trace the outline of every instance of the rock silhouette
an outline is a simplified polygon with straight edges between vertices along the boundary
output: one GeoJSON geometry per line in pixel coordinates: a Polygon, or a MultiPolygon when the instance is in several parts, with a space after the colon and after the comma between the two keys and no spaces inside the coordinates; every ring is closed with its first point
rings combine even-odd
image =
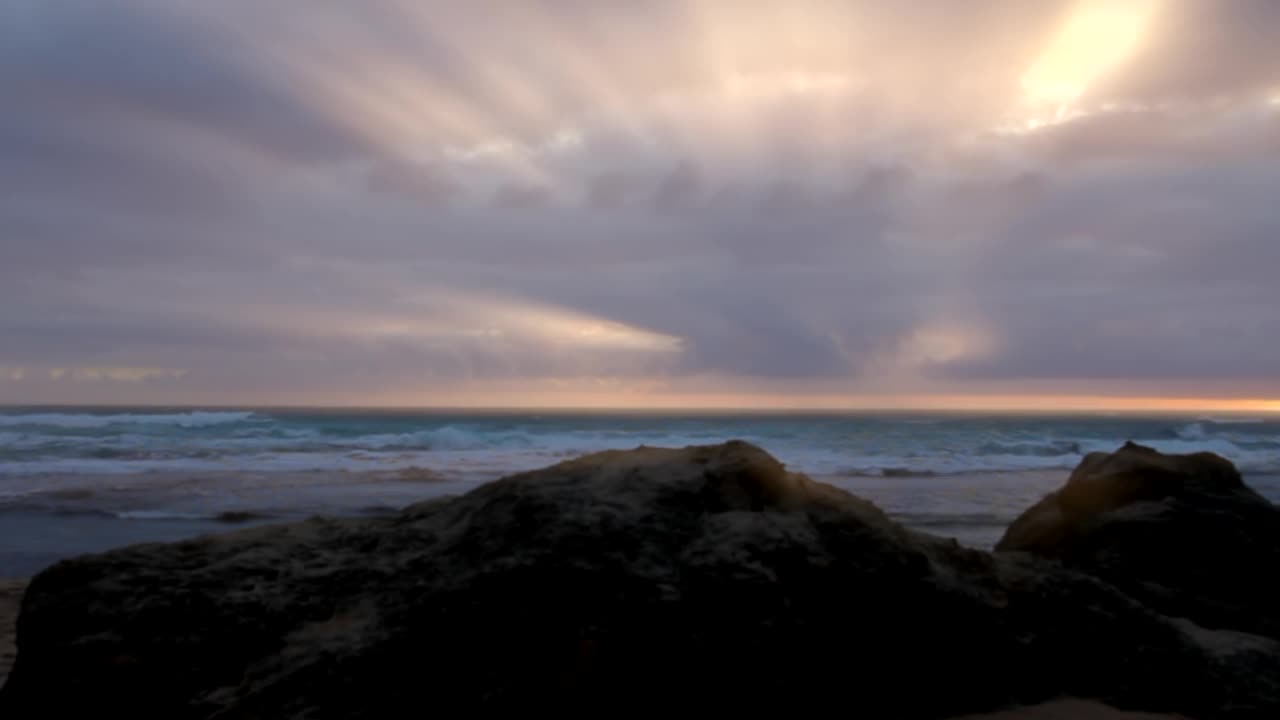
{"type": "MultiPolygon", "coordinates": [[[[791,472],[756,446],[733,442],[714,446],[603,452],[490,483],[460,497],[413,505],[394,516],[356,520],[315,519],[168,544],[148,544],[62,561],[32,580],[18,624],[18,659],[0,697],[0,715],[17,719],[86,715],[143,718],[380,718],[464,712],[814,712],[842,708],[856,718],[943,718],[1075,695],[1123,708],[1179,712],[1204,718],[1280,718],[1280,649],[1273,639],[1170,616],[1098,574],[1072,569],[1044,550],[1079,536],[1044,520],[1022,521],[1030,552],[986,553],[901,527],[864,499],[791,472]]],[[[1149,496],[1141,489],[1080,500],[1092,512],[1123,512],[1128,498],[1149,496]]]]}

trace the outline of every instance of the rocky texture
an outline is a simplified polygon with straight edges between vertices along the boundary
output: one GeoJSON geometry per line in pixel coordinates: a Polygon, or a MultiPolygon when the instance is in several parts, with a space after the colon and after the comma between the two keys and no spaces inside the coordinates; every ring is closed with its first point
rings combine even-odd
{"type": "Polygon", "coordinates": [[[315,520],[169,544],[144,545],[58,563],[32,580],[18,626],[19,657],[0,702],[4,718],[98,716],[144,718],[384,718],[473,711],[686,712],[811,714],[836,707],[863,718],[938,718],[1044,701],[1064,695],[1097,699],[1122,708],[1181,712],[1199,719],[1280,717],[1280,653],[1275,642],[1169,620],[1096,578],[1026,554],[995,556],[903,529],[866,501],[785,470],[765,452],[741,442],[719,446],[601,453],[489,484],[459,498],[413,506],[392,517],[355,521],[315,520]]]}
{"type": "Polygon", "coordinates": [[[990,714],[974,715],[953,720],[1181,720],[1183,716],[1173,715],[1127,712],[1114,709],[1096,702],[1068,698],[1028,707],[1013,709],[990,714]]]}
{"type": "Polygon", "coordinates": [[[1113,453],[1090,453],[1075,470],[1064,487],[1044,498],[1016,520],[996,547],[997,551],[1023,551],[1060,560],[1067,565],[1099,576],[1162,614],[1187,618],[1204,627],[1233,629],[1280,638],[1280,585],[1273,576],[1280,567],[1280,509],[1247,487],[1231,462],[1211,453],[1168,455],[1131,443],[1113,453]]]}
{"type": "Polygon", "coordinates": [[[19,603],[26,586],[26,581],[10,580],[0,580],[0,688],[4,685],[15,655],[14,636],[14,628],[18,612],[19,603]]]}

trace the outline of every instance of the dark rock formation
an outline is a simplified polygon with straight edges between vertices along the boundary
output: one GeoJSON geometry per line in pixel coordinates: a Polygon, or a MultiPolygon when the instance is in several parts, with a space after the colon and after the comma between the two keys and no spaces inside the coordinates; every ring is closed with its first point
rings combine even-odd
{"type": "Polygon", "coordinates": [[[1280,509],[1247,487],[1231,462],[1211,453],[1168,455],[1131,443],[1113,453],[1092,453],[1085,458],[1062,489],[1044,498],[1016,520],[996,547],[997,551],[1024,551],[1061,560],[1066,565],[1097,575],[1165,615],[1188,618],[1204,627],[1233,629],[1280,638],[1280,584],[1273,576],[1280,568],[1280,509]]]}
{"type": "Polygon", "coordinates": [[[14,658],[13,636],[14,624],[17,614],[18,605],[26,586],[26,582],[18,581],[0,580],[0,688],[4,685],[14,658]]]}
{"type": "Polygon", "coordinates": [[[1122,708],[1180,711],[1199,719],[1280,717],[1280,653],[1275,642],[1168,620],[1096,578],[1026,554],[996,556],[902,529],[866,501],[787,471],[763,451],[740,442],[720,446],[602,453],[488,484],[460,498],[417,505],[391,517],[265,527],[178,543],[144,545],[58,563],[32,580],[18,624],[18,660],[0,698],[0,714],[7,719],[95,716],[138,718],[390,718],[464,712],[732,713],[804,715],[838,708],[862,718],[939,718],[1069,695],[1103,700],[1122,708]]]}

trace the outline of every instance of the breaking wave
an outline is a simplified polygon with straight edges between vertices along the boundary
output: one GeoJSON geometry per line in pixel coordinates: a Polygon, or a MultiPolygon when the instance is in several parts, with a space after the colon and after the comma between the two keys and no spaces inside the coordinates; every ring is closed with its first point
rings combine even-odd
{"type": "Polygon", "coordinates": [[[680,446],[742,439],[762,446],[796,470],[822,476],[894,478],[1071,469],[1089,452],[1111,450],[1128,439],[1168,452],[1216,451],[1248,472],[1280,472],[1280,422],[1268,418],[1190,417],[1185,419],[1065,418],[831,417],[827,418],[556,416],[515,415],[423,415],[367,412],[275,412],[240,410],[139,411],[87,411],[0,411],[0,478],[37,474],[79,473],[113,475],[152,472],[392,471],[413,469],[412,479],[491,476],[543,466],[562,458],[600,450],[652,446],[680,446]]]}

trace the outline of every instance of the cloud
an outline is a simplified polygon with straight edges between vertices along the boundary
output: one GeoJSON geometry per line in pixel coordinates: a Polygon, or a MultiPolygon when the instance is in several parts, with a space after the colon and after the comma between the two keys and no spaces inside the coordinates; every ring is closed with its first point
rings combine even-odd
{"type": "Polygon", "coordinates": [[[495,192],[492,199],[493,204],[498,207],[512,209],[524,209],[544,206],[550,203],[554,196],[552,190],[544,186],[529,184],[509,184],[501,185],[495,192]]]}
{"type": "Polygon", "coordinates": [[[134,367],[84,367],[82,368],[53,368],[48,371],[51,379],[57,380],[67,378],[76,381],[103,381],[133,383],[139,383],[151,380],[170,379],[179,379],[185,377],[190,371],[185,369],[134,367]]]}
{"type": "Polygon", "coordinates": [[[678,211],[694,207],[701,201],[704,190],[701,172],[692,162],[685,160],[676,165],[668,174],[663,177],[656,187],[653,194],[653,204],[656,209],[666,212],[678,211]]]}
{"type": "Polygon", "coordinates": [[[46,368],[0,367],[0,380],[7,380],[15,382],[26,381],[38,381],[46,378],[52,381],[99,382],[140,383],[155,380],[168,380],[181,379],[188,374],[190,370],[182,369],[138,367],[56,367],[46,368]]]}
{"type": "Polygon", "coordinates": [[[389,397],[398,387],[444,390],[519,382],[637,388],[766,387],[772,392],[902,393],[1069,389],[1158,378],[1169,389],[1207,385],[1245,393],[1280,379],[1275,325],[1279,174],[1270,159],[1280,144],[1280,52],[1266,35],[1273,3],[1153,2],[1149,21],[1106,63],[1087,63],[1060,37],[1097,3],[697,3],[589,4],[562,2],[425,3],[394,0],[318,5],[298,24],[284,6],[234,1],[206,5],[127,0],[112,5],[21,1],[0,8],[0,79],[12,100],[0,124],[0,373],[5,401],[63,397],[73,384],[51,385],[50,367],[121,382],[78,383],[85,400],[197,398],[389,397]],[[1070,90],[1046,100],[1044,86],[1070,90]]]}
{"type": "Polygon", "coordinates": [[[1274,29],[1280,21],[1280,6],[1266,0],[1242,0],[1225,4],[1202,0],[1160,3],[1154,17],[1154,26],[1135,60],[1095,92],[1099,100],[1142,102],[1146,104],[1218,102],[1235,99],[1249,99],[1274,86],[1280,76],[1280,49],[1274,41],[1274,29]]]}
{"type": "Polygon", "coordinates": [[[398,162],[387,161],[377,164],[368,172],[367,179],[368,188],[373,192],[392,194],[417,202],[430,205],[446,203],[456,198],[463,192],[463,188],[457,183],[447,178],[439,168],[418,163],[398,162]]]}
{"type": "Polygon", "coordinates": [[[587,207],[599,210],[613,210],[630,204],[640,187],[639,178],[633,174],[614,171],[597,174],[586,179],[586,189],[584,201],[587,207]]]}
{"type": "MultiPolygon", "coordinates": [[[[122,130],[119,120],[190,127],[234,144],[287,161],[308,162],[342,157],[360,150],[356,141],[267,68],[255,65],[245,53],[236,52],[230,37],[215,26],[168,4],[129,0],[107,7],[89,2],[46,3],[20,0],[7,6],[0,63],[19,112],[5,114],[11,119],[58,108],[72,113],[68,121],[85,122],[101,120],[105,129],[122,130]]],[[[59,119],[57,115],[40,115],[46,121],[59,119]]]]}
{"type": "MultiPolygon", "coordinates": [[[[0,75],[5,81],[8,111],[0,122],[0,138],[8,158],[16,158],[24,170],[35,169],[74,181],[94,175],[138,181],[138,168],[160,172],[164,162],[147,148],[167,150],[165,158],[176,170],[210,152],[234,153],[285,164],[335,162],[364,152],[363,144],[289,87],[229,48],[227,36],[170,6],[131,0],[108,7],[82,2],[49,4],[21,1],[5,8],[0,40],[0,75]]],[[[157,191],[186,173],[172,172],[147,187],[157,191]]]]}

